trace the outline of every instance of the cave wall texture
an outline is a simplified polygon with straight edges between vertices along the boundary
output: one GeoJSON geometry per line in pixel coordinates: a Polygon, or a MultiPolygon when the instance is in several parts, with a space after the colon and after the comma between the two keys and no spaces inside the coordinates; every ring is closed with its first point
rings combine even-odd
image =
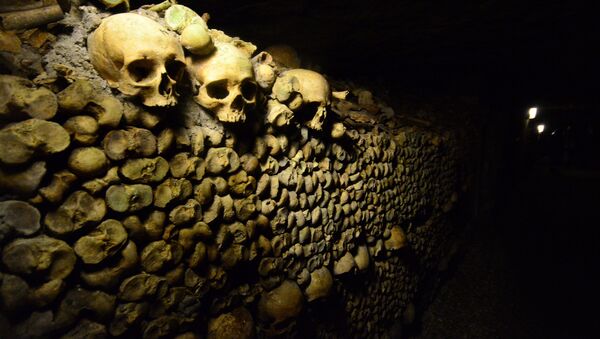
{"type": "Polygon", "coordinates": [[[430,295],[456,249],[458,236],[466,223],[465,201],[473,174],[472,126],[469,120],[427,115],[407,108],[395,112],[380,96],[351,82],[339,81],[302,68],[292,49],[278,46],[261,53],[254,45],[206,26],[206,18],[180,7],[146,7],[117,15],[98,3],[61,7],[54,1],[30,1],[17,8],[2,3],[2,12],[36,18],[32,26],[2,30],[0,117],[0,336],[15,338],[59,337],[240,338],[273,336],[358,337],[395,337],[414,320],[419,301],[430,295]],[[59,11],[60,15],[45,22],[38,17],[59,11]]]}

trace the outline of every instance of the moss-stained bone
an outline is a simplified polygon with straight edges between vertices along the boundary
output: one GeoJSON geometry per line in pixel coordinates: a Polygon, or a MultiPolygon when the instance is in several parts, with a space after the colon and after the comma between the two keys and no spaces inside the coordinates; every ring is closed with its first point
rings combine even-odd
{"type": "Polygon", "coordinates": [[[35,233],[40,229],[40,212],[35,208],[26,202],[15,200],[10,200],[6,201],[0,202],[0,244],[4,237],[14,232],[14,233],[19,235],[30,236],[35,233]]]}
{"type": "Polygon", "coordinates": [[[51,232],[59,235],[68,234],[81,228],[88,225],[100,222],[106,213],[106,204],[104,200],[95,198],[83,191],[76,191],[72,193],[58,209],[47,214],[43,222],[51,232]]]}
{"type": "Polygon", "coordinates": [[[68,134],[65,129],[56,123],[38,119],[31,119],[13,124],[0,130],[0,142],[3,146],[0,150],[0,162],[9,165],[20,165],[28,163],[37,155],[48,155],[57,153],[65,150],[70,145],[70,139],[68,134]]]}
{"type": "Polygon", "coordinates": [[[97,139],[98,135],[99,125],[96,119],[89,116],[81,115],[69,118],[63,125],[63,126],[68,132],[71,136],[73,140],[83,145],[91,145],[95,143],[97,139]]]}
{"type": "Polygon", "coordinates": [[[76,262],[76,258],[71,247],[64,242],[56,239],[45,236],[28,239],[18,239],[5,246],[2,252],[2,261],[6,266],[10,272],[24,276],[32,276],[44,277],[48,279],[63,279],[70,275],[76,262]]]}
{"type": "Polygon", "coordinates": [[[120,277],[132,269],[133,269],[138,262],[138,257],[137,248],[134,242],[128,241],[127,243],[121,251],[119,260],[114,264],[96,270],[90,269],[81,272],[80,276],[84,283],[91,287],[109,290],[119,283],[120,277]]]}
{"type": "Polygon", "coordinates": [[[2,298],[4,307],[7,311],[16,312],[22,311],[32,307],[37,308],[41,308],[46,307],[55,301],[56,297],[64,290],[65,284],[61,279],[54,279],[37,286],[29,286],[25,280],[15,275],[5,274],[2,278],[0,285],[0,295],[2,298]]]}
{"type": "Polygon", "coordinates": [[[128,0],[99,0],[108,8],[112,8],[122,5],[124,6],[126,11],[129,11],[130,9],[130,1],[128,0]]]}
{"type": "Polygon", "coordinates": [[[116,98],[99,91],[90,81],[83,79],[79,79],[58,94],[58,103],[61,109],[71,114],[82,112],[91,113],[95,118],[100,126],[117,127],[120,122],[123,115],[123,104],[116,98]]]}
{"type": "Polygon", "coordinates": [[[151,131],[141,128],[131,127],[126,130],[113,130],[106,134],[103,140],[103,148],[107,156],[112,160],[122,160],[126,157],[149,157],[154,155],[157,150],[157,143],[156,138],[151,131]]]}
{"type": "Polygon", "coordinates": [[[190,25],[189,25],[181,32],[180,41],[183,47],[187,50],[196,55],[207,55],[211,53],[215,48],[208,30],[205,24],[199,23],[195,23],[190,25]]]}
{"type": "Polygon", "coordinates": [[[152,188],[150,186],[141,184],[134,184],[132,185],[114,185],[109,187],[106,192],[106,201],[109,208],[117,212],[136,212],[152,204],[153,198],[152,188]]]}
{"type": "Polygon", "coordinates": [[[0,120],[17,120],[21,118],[27,117],[45,120],[51,119],[55,116],[58,107],[56,95],[48,89],[43,87],[38,88],[30,81],[24,78],[8,75],[0,75],[0,120]]]}
{"type": "Polygon", "coordinates": [[[68,162],[69,169],[74,173],[82,177],[90,177],[103,174],[110,163],[102,149],[95,147],[83,147],[81,148],[77,148],[73,150],[69,157],[68,162]]]}
{"type": "Polygon", "coordinates": [[[23,168],[22,167],[14,169],[0,167],[0,189],[8,193],[13,193],[24,196],[29,196],[33,194],[39,186],[46,172],[46,162],[42,161],[36,161],[27,167],[23,168]]]}
{"type": "Polygon", "coordinates": [[[100,224],[91,232],[76,241],[74,245],[74,251],[82,260],[86,264],[97,264],[116,253],[127,240],[127,234],[121,223],[119,221],[112,219],[108,219],[100,224]]]}
{"type": "Polygon", "coordinates": [[[309,302],[320,298],[324,298],[328,296],[331,292],[332,287],[333,283],[333,278],[330,271],[325,267],[321,267],[311,273],[310,278],[310,282],[304,292],[309,302]]]}
{"type": "Polygon", "coordinates": [[[131,159],[126,161],[124,165],[120,169],[120,174],[124,177],[133,182],[140,183],[144,183],[159,182],[164,179],[165,176],[169,170],[169,164],[163,157],[153,158],[131,159]]]}

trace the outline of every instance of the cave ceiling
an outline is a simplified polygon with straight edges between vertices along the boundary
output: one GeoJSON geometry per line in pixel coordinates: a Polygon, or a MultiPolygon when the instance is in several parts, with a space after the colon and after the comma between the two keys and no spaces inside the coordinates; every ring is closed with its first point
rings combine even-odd
{"type": "MultiPolygon", "coordinates": [[[[261,1],[205,1],[197,5],[192,1],[179,1],[211,14],[212,25],[257,43],[261,47],[284,43],[294,46],[308,63],[320,65],[326,73],[356,77],[384,77],[387,82],[400,82],[405,86],[415,83],[441,82],[455,87],[458,78],[477,79],[474,83],[481,83],[481,78],[496,77],[498,84],[512,87],[525,81],[544,87],[549,79],[558,79],[557,83],[569,83],[578,75],[598,71],[592,46],[597,39],[598,24],[583,1],[456,1],[439,3],[435,1],[314,1],[310,0],[282,1],[265,0],[261,1]]],[[[569,84],[560,90],[569,90],[573,84],[569,84]]]]}

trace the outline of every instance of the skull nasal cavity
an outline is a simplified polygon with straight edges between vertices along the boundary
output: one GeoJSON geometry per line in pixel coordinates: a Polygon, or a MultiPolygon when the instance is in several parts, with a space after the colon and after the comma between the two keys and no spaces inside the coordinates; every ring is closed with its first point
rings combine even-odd
{"type": "Polygon", "coordinates": [[[234,100],[231,105],[231,109],[239,111],[243,111],[245,103],[244,99],[242,97],[238,95],[234,100]]]}
{"type": "Polygon", "coordinates": [[[226,98],[229,94],[229,91],[227,87],[227,81],[225,78],[224,80],[216,81],[211,83],[206,86],[207,93],[211,98],[218,99],[222,99],[226,98]]]}
{"type": "Polygon", "coordinates": [[[142,81],[149,78],[153,75],[155,68],[155,64],[152,60],[148,59],[142,59],[131,62],[127,67],[128,72],[133,81],[138,82],[142,81]]]}
{"type": "Polygon", "coordinates": [[[159,90],[159,94],[165,96],[170,96],[172,93],[172,88],[170,80],[168,76],[168,75],[163,74],[161,78],[161,82],[160,82],[158,90],[159,90]]]}

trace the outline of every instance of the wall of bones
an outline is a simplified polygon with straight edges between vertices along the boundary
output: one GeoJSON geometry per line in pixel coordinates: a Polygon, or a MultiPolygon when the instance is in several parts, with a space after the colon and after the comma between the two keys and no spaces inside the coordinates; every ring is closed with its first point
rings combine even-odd
{"type": "Polygon", "coordinates": [[[468,174],[461,130],[421,119],[404,119],[367,89],[302,68],[292,49],[281,46],[262,51],[252,44],[208,27],[207,18],[186,7],[167,2],[119,14],[92,6],[73,6],[58,22],[2,32],[3,73],[0,77],[0,331],[16,338],[54,337],[241,338],[272,336],[369,337],[395,334],[414,319],[416,301],[447,262],[461,221],[456,212],[468,174]]]}

